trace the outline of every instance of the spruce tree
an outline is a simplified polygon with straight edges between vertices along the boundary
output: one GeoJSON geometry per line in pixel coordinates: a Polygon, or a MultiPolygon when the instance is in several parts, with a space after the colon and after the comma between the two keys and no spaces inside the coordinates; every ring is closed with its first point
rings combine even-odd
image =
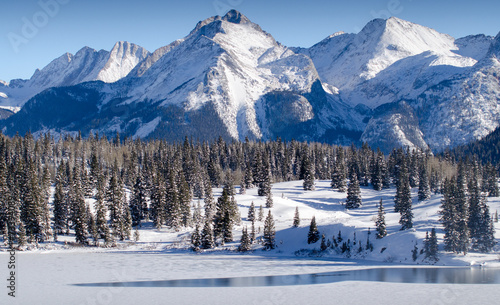
{"type": "Polygon", "coordinates": [[[405,230],[409,229],[413,227],[413,216],[412,205],[411,190],[408,176],[408,172],[404,162],[402,162],[399,171],[396,195],[394,199],[395,203],[395,211],[400,213],[401,217],[399,222],[401,225],[401,230],[405,230]]]}
{"type": "Polygon", "coordinates": [[[273,193],[269,192],[266,197],[266,208],[272,208],[274,203],[273,202],[272,194],[273,193]]]}
{"type": "Polygon", "coordinates": [[[418,188],[419,186],[418,193],[418,200],[420,201],[424,201],[429,199],[430,197],[430,189],[428,175],[426,168],[422,165],[420,169],[419,179],[418,188]]]}
{"type": "Polygon", "coordinates": [[[269,211],[264,223],[264,231],[263,240],[264,240],[263,244],[266,250],[270,250],[275,248],[276,247],[275,242],[275,225],[273,217],[271,213],[271,211],[269,211]]]}
{"type": "Polygon", "coordinates": [[[320,249],[321,251],[325,251],[327,248],[326,238],[324,234],[322,234],[321,238],[320,249]]]}
{"type": "Polygon", "coordinates": [[[353,170],[353,174],[351,176],[348,188],[347,193],[346,203],[345,204],[347,209],[353,209],[361,207],[362,203],[360,188],[359,183],[357,176],[353,170]]]}
{"type": "Polygon", "coordinates": [[[242,234],[239,247],[238,248],[239,251],[244,252],[249,251],[251,248],[251,240],[246,228],[245,227],[242,231],[242,234]]]}
{"type": "Polygon", "coordinates": [[[214,247],[215,246],[214,239],[214,233],[212,228],[211,221],[207,219],[208,220],[205,220],[204,226],[201,233],[201,248],[204,249],[210,249],[214,247]]]}
{"type": "Polygon", "coordinates": [[[262,205],[260,205],[259,208],[259,212],[257,220],[259,221],[263,221],[264,219],[264,213],[262,205]]]}
{"type": "Polygon", "coordinates": [[[296,207],[294,216],[293,221],[293,227],[295,228],[299,227],[300,223],[300,217],[298,207],[296,207]]]}
{"type": "Polygon", "coordinates": [[[318,229],[316,223],[315,217],[314,215],[311,221],[309,230],[308,234],[308,238],[307,240],[308,244],[315,243],[319,240],[320,237],[318,229]]]}
{"type": "Polygon", "coordinates": [[[205,210],[205,218],[209,220],[210,221],[212,221],[215,215],[216,211],[215,201],[213,195],[212,191],[212,187],[209,181],[207,181],[207,185],[205,188],[205,196],[204,200],[205,210]]]}
{"type": "Polygon", "coordinates": [[[142,227],[142,222],[146,217],[145,211],[147,211],[147,202],[145,186],[143,181],[142,174],[140,173],[136,176],[136,180],[134,184],[133,189],[132,195],[130,201],[130,211],[132,219],[132,225],[142,227]]]}
{"type": "Polygon", "coordinates": [[[248,215],[247,220],[251,222],[254,222],[256,219],[255,212],[255,208],[254,203],[252,200],[250,207],[248,211],[248,215]]]}
{"type": "Polygon", "coordinates": [[[307,148],[306,147],[304,154],[303,160],[304,174],[303,189],[307,191],[311,191],[315,190],[315,170],[313,160],[312,160],[307,148]]]}
{"type": "Polygon", "coordinates": [[[200,248],[202,243],[201,239],[201,235],[199,225],[196,225],[195,229],[191,236],[191,242],[193,246],[194,250],[196,250],[200,248]]]}
{"type": "Polygon", "coordinates": [[[387,234],[385,219],[385,213],[382,200],[381,198],[378,207],[378,214],[377,219],[375,224],[377,233],[376,238],[380,239],[386,236],[387,234]]]}

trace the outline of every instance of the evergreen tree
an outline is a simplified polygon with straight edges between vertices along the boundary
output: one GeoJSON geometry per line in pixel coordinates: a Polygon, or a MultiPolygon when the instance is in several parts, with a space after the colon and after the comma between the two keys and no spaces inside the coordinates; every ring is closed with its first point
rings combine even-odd
{"type": "Polygon", "coordinates": [[[332,178],[332,180],[331,184],[332,188],[337,188],[339,192],[345,192],[346,190],[347,183],[346,182],[347,178],[345,163],[344,153],[343,148],[339,147],[337,150],[335,163],[334,163],[331,180],[332,178]]]}
{"type": "Polygon", "coordinates": [[[376,238],[380,239],[386,236],[387,234],[385,219],[385,213],[383,205],[382,198],[379,203],[378,210],[378,214],[377,219],[375,224],[377,233],[376,238]]]}
{"type": "Polygon", "coordinates": [[[347,192],[346,204],[346,208],[349,209],[353,209],[361,207],[362,203],[360,188],[358,179],[354,171],[353,172],[353,173],[350,179],[350,180],[347,192]]]}
{"type": "Polygon", "coordinates": [[[266,197],[266,208],[272,208],[273,206],[273,201],[272,194],[273,193],[269,192],[266,197]]]}
{"type": "Polygon", "coordinates": [[[395,211],[400,213],[401,217],[399,223],[402,225],[401,230],[405,230],[409,229],[413,227],[413,218],[412,205],[411,190],[409,181],[408,176],[408,172],[404,162],[402,162],[399,171],[399,176],[397,186],[396,195],[394,199],[395,203],[395,211]]]}
{"type": "Polygon", "coordinates": [[[123,208],[124,204],[123,200],[124,196],[123,190],[122,183],[120,179],[118,166],[116,158],[115,163],[112,171],[112,175],[109,182],[108,187],[106,194],[106,199],[110,217],[110,225],[113,235],[120,238],[123,234],[122,230],[123,226],[123,208]]]}
{"type": "Polygon", "coordinates": [[[259,208],[259,212],[257,220],[259,221],[263,221],[264,219],[264,213],[262,205],[260,205],[259,208]]]}
{"type": "Polygon", "coordinates": [[[247,231],[247,227],[242,230],[242,234],[239,247],[238,248],[239,251],[244,252],[249,251],[251,248],[251,242],[250,237],[247,231]]]}
{"type": "Polygon", "coordinates": [[[307,191],[308,190],[312,191],[315,190],[315,170],[313,161],[312,161],[309,153],[307,147],[305,150],[305,154],[303,158],[304,175],[303,188],[303,189],[307,191]]]}
{"type": "Polygon", "coordinates": [[[213,232],[212,226],[210,220],[205,220],[205,223],[203,229],[201,233],[201,248],[204,249],[210,249],[214,247],[215,246],[213,232]]]}
{"type": "Polygon", "coordinates": [[[191,242],[195,250],[199,249],[202,244],[201,235],[199,225],[196,225],[195,229],[191,236],[191,242]]]}
{"type": "Polygon", "coordinates": [[[421,166],[419,175],[419,179],[418,188],[419,186],[418,193],[418,200],[420,201],[424,201],[429,199],[430,197],[430,188],[428,175],[425,166],[421,166]]]}
{"type": "Polygon", "coordinates": [[[294,216],[293,221],[293,227],[297,228],[298,226],[299,228],[300,222],[300,217],[298,207],[296,207],[294,216]]]}
{"type": "Polygon", "coordinates": [[[146,217],[147,206],[146,191],[142,176],[143,175],[139,172],[134,183],[132,195],[130,201],[130,210],[132,221],[132,225],[142,227],[142,222],[146,217]]]}
{"type": "Polygon", "coordinates": [[[266,250],[270,250],[275,248],[276,247],[275,242],[275,225],[273,217],[271,213],[271,211],[269,211],[264,223],[264,233],[263,237],[264,241],[263,244],[266,250]]]}
{"type": "Polygon", "coordinates": [[[210,221],[212,221],[215,215],[216,211],[215,201],[213,197],[212,188],[210,182],[207,182],[207,185],[205,189],[205,196],[204,200],[205,210],[205,218],[209,220],[210,221]]]}
{"type": "Polygon", "coordinates": [[[325,251],[327,248],[326,238],[324,234],[322,234],[321,239],[320,249],[321,251],[325,251]]]}
{"type": "Polygon", "coordinates": [[[469,215],[468,224],[470,231],[470,235],[472,243],[472,248],[474,251],[485,252],[489,252],[494,244],[494,232],[489,213],[489,209],[487,205],[486,198],[481,192],[478,180],[477,166],[473,169],[473,174],[468,187],[470,196],[469,197],[469,215]]]}
{"type": "Polygon", "coordinates": [[[315,217],[314,215],[311,221],[309,230],[308,235],[308,241],[307,239],[308,244],[315,243],[319,240],[320,237],[318,229],[316,223],[315,217]]]}
{"type": "Polygon", "coordinates": [[[427,258],[431,261],[437,262],[439,260],[438,255],[438,245],[436,233],[435,228],[432,228],[430,236],[429,235],[427,231],[426,234],[426,238],[424,242],[424,248],[425,258],[427,258]]]}
{"type": "Polygon", "coordinates": [[[166,207],[165,205],[166,224],[172,228],[177,231],[181,227],[182,221],[183,215],[182,217],[182,212],[178,186],[177,185],[175,176],[174,169],[171,169],[169,175],[168,182],[166,186],[166,207]]]}
{"type": "Polygon", "coordinates": [[[109,228],[107,222],[107,209],[105,203],[105,188],[104,179],[101,174],[97,179],[96,186],[97,184],[96,201],[95,207],[96,209],[96,221],[95,219],[97,233],[101,239],[105,239],[108,234],[109,236],[109,228]]]}
{"type": "Polygon", "coordinates": [[[248,211],[248,215],[247,220],[251,222],[254,222],[256,220],[255,213],[255,208],[254,203],[252,200],[250,207],[248,211]]]}

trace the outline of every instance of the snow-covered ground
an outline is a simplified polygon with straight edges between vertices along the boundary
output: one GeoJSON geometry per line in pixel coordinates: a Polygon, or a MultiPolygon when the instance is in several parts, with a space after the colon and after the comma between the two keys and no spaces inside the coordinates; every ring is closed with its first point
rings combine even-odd
{"type": "MultiPolygon", "coordinates": [[[[499,267],[499,245],[492,254],[455,255],[442,251],[442,233],[437,214],[442,196],[435,195],[428,201],[419,203],[414,199],[414,231],[399,231],[399,215],[393,212],[394,189],[378,192],[368,188],[362,188],[363,208],[347,212],[340,203],[345,200],[345,194],[329,189],[329,181],[316,181],[316,191],[303,191],[301,181],[273,184],[274,206],[271,210],[275,218],[277,250],[263,252],[257,244],[254,251],[244,254],[233,251],[238,245],[241,229],[251,224],[245,219],[251,203],[265,206],[265,198],[256,196],[257,189],[248,190],[246,195],[235,195],[244,221],[234,229],[235,242],[214,250],[198,253],[188,250],[190,230],[173,232],[165,228],[158,232],[147,223],[140,231],[140,242],[123,242],[113,249],[73,247],[63,241],[73,241],[73,237],[61,237],[57,244],[45,244],[34,250],[16,253],[16,298],[8,297],[6,287],[0,294],[0,304],[132,304],[136,303],[157,304],[378,304],[489,304],[500,296],[500,285],[414,284],[352,281],[302,286],[193,288],[181,287],[172,288],[158,287],[80,287],[73,284],[86,283],[212,278],[270,275],[305,274],[380,267],[409,267],[413,264],[426,264],[421,255],[414,263],[410,254],[415,244],[421,249],[426,231],[436,226],[440,243],[440,261],[435,265],[468,265],[472,262],[486,263],[486,267],[499,267]],[[320,242],[309,246],[306,241],[309,224],[314,215],[317,220],[319,231],[330,239],[341,230],[344,240],[353,238],[356,231],[358,240],[365,246],[368,228],[372,231],[370,240],[374,245],[373,252],[364,250],[347,258],[332,249],[312,255],[307,251],[300,251],[304,255],[296,256],[295,251],[302,249],[319,249],[320,242]],[[385,206],[388,236],[380,240],[375,240],[374,221],[377,212],[377,204],[382,197],[385,206]],[[292,228],[295,207],[299,208],[301,223],[300,228],[292,228]]],[[[8,255],[3,247],[0,256],[0,273],[3,279],[8,277],[8,255]]],[[[494,213],[500,206],[500,198],[489,198],[490,210],[494,213]]],[[[263,222],[257,222],[256,227],[262,230],[263,222]]],[[[216,188],[215,195],[219,195],[221,190],[216,188]]]]}

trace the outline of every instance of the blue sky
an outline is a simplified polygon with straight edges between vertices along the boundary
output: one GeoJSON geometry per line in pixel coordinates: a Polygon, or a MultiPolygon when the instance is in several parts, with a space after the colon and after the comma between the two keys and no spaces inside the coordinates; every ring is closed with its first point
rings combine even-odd
{"type": "Polygon", "coordinates": [[[100,49],[110,50],[116,41],[124,40],[138,44],[152,51],[188,34],[197,22],[214,15],[223,15],[227,10],[234,8],[240,11],[285,45],[308,47],[337,31],[358,33],[366,23],[375,18],[386,18],[393,16],[427,26],[457,38],[472,34],[496,35],[500,30],[500,1],[482,0],[469,1],[459,0],[355,0],[349,1],[305,0],[205,0],[163,1],[143,0],[138,1],[86,0],[27,0],[11,1],[1,0],[0,5],[1,16],[0,23],[0,79],[30,78],[36,68],[42,68],[52,60],[66,52],[75,53],[84,46],[100,49]]]}

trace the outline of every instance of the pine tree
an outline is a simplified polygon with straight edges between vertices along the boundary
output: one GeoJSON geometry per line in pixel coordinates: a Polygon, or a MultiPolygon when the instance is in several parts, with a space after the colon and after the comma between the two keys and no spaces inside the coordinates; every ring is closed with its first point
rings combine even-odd
{"type": "Polygon", "coordinates": [[[171,169],[169,175],[168,182],[166,186],[166,205],[165,210],[166,220],[166,224],[175,230],[179,230],[181,226],[182,222],[182,213],[179,190],[176,180],[174,169],[171,169]]]}
{"type": "Polygon", "coordinates": [[[309,153],[309,149],[306,148],[304,151],[303,163],[304,173],[303,189],[307,191],[311,191],[315,190],[315,171],[314,164],[309,153]]]}
{"type": "Polygon", "coordinates": [[[212,227],[211,222],[210,220],[205,220],[205,223],[203,229],[201,233],[201,248],[204,249],[210,249],[214,247],[215,246],[214,239],[213,231],[212,227]]]}
{"type": "Polygon", "coordinates": [[[134,234],[134,241],[137,242],[140,240],[140,235],[139,231],[137,227],[135,227],[134,234]]]}
{"type": "Polygon", "coordinates": [[[260,205],[259,208],[259,212],[257,220],[259,221],[263,221],[264,219],[264,213],[262,205],[260,205]]]}
{"type": "Polygon", "coordinates": [[[469,197],[469,216],[468,223],[472,245],[472,249],[475,251],[484,252],[489,252],[494,244],[494,232],[485,196],[481,192],[478,180],[478,171],[476,165],[473,170],[473,174],[468,187],[470,196],[469,197]]]}
{"type": "Polygon", "coordinates": [[[456,182],[454,177],[450,180],[446,179],[444,184],[443,193],[443,197],[440,212],[441,216],[440,220],[443,225],[445,234],[444,237],[445,250],[450,251],[459,252],[459,236],[460,232],[458,230],[458,215],[456,210],[457,208],[457,187],[456,182]]]}
{"type": "Polygon", "coordinates": [[[314,215],[311,221],[309,230],[308,235],[308,241],[307,239],[308,244],[315,243],[319,240],[320,237],[318,229],[316,223],[315,217],[314,215]]]}
{"type": "Polygon", "coordinates": [[[143,175],[139,172],[134,183],[132,195],[130,201],[130,211],[132,219],[132,225],[142,227],[142,222],[146,217],[145,211],[147,211],[146,191],[142,176],[143,175]]]}
{"type": "Polygon", "coordinates": [[[275,225],[273,217],[271,213],[271,211],[269,211],[264,223],[264,234],[263,236],[264,242],[263,244],[266,250],[270,250],[275,248],[276,247],[275,242],[275,225]]]}
{"type": "Polygon", "coordinates": [[[395,203],[395,211],[400,213],[401,217],[399,223],[402,225],[401,230],[405,230],[409,229],[413,227],[413,218],[412,205],[411,190],[408,176],[408,172],[404,162],[402,162],[399,171],[396,195],[394,199],[395,203]]]}
{"type": "Polygon", "coordinates": [[[300,217],[298,207],[296,207],[294,216],[293,221],[293,227],[295,228],[299,227],[300,223],[300,217]]]}
{"type": "Polygon", "coordinates": [[[112,175],[109,182],[108,187],[106,194],[107,207],[109,211],[110,217],[110,225],[113,235],[118,237],[123,235],[121,231],[123,224],[123,208],[124,204],[123,200],[124,196],[123,190],[122,183],[119,176],[119,171],[117,161],[115,158],[115,163],[112,171],[112,175]]]}
{"type": "Polygon", "coordinates": [[[202,244],[201,235],[199,225],[196,225],[195,229],[191,236],[191,242],[193,246],[194,250],[195,250],[199,249],[202,244]]]}
{"type": "Polygon", "coordinates": [[[26,245],[27,243],[27,239],[25,226],[23,222],[21,220],[20,223],[18,230],[18,234],[17,239],[18,247],[22,247],[26,245]]]}
{"type": "Polygon", "coordinates": [[[419,180],[418,187],[419,185],[418,194],[418,200],[420,201],[424,201],[429,199],[430,197],[430,189],[428,176],[426,168],[422,165],[420,169],[419,180]]]}
{"type": "Polygon", "coordinates": [[[266,197],[266,208],[272,208],[273,206],[273,201],[272,194],[273,193],[269,192],[266,197]]]}
{"type": "Polygon", "coordinates": [[[320,249],[321,251],[325,251],[327,248],[326,238],[324,234],[322,234],[321,239],[320,249]]]}
{"type": "Polygon", "coordinates": [[[251,248],[251,241],[249,235],[247,231],[247,227],[242,230],[242,234],[239,247],[238,248],[239,251],[244,252],[249,251],[251,248]]]}
{"type": "Polygon", "coordinates": [[[248,211],[248,215],[247,220],[251,222],[254,222],[256,220],[255,213],[255,208],[254,203],[252,200],[250,207],[248,211]]]}
{"type": "Polygon", "coordinates": [[[383,205],[382,198],[379,203],[378,210],[378,214],[377,219],[375,224],[377,233],[376,238],[380,239],[386,236],[387,234],[385,219],[385,213],[383,205]]]}
{"type": "Polygon", "coordinates": [[[96,186],[97,186],[96,199],[95,207],[96,209],[96,222],[95,220],[97,233],[101,239],[105,239],[107,234],[109,234],[109,228],[107,222],[107,209],[105,203],[105,185],[104,179],[101,174],[97,179],[96,186]]]}
{"type": "Polygon", "coordinates": [[[361,207],[362,203],[360,188],[358,179],[354,171],[353,170],[353,174],[351,176],[347,192],[346,204],[346,208],[349,209],[353,209],[361,207]]]}
{"type": "Polygon", "coordinates": [[[424,248],[425,258],[427,258],[431,261],[437,262],[439,260],[438,255],[438,245],[436,233],[435,228],[432,228],[430,236],[429,235],[427,231],[426,234],[426,238],[424,242],[424,248]]]}
{"type": "Polygon", "coordinates": [[[215,215],[216,211],[215,201],[213,197],[212,188],[210,183],[208,180],[205,190],[205,196],[204,200],[205,210],[205,218],[209,220],[210,221],[212,221],[215,215]]]}

